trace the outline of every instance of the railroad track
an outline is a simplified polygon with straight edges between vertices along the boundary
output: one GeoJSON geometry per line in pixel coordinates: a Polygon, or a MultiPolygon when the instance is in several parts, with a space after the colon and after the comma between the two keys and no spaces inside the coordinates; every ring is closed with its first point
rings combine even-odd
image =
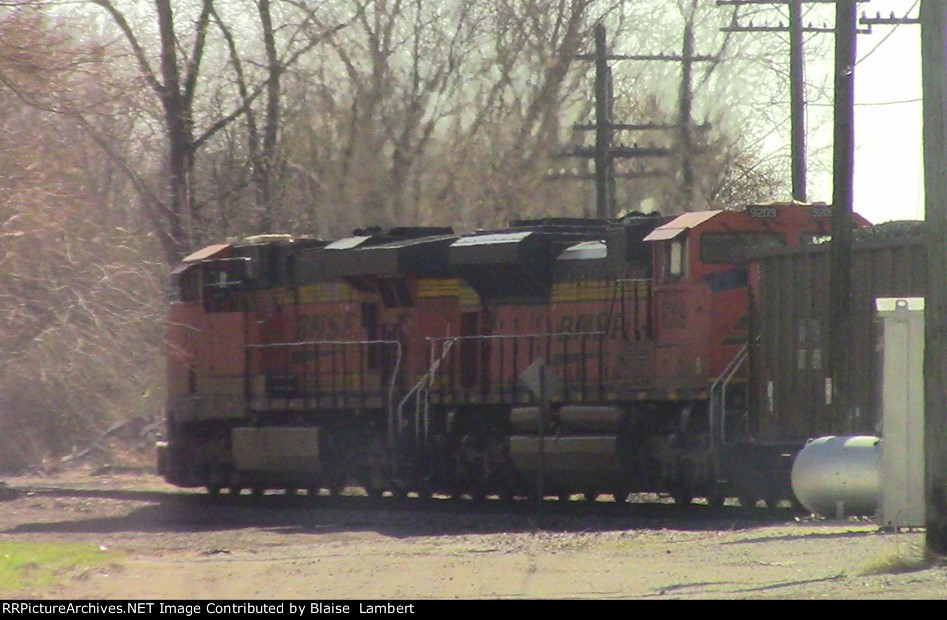
{"type": "Polygon", "coordinates": [[[18,497],[31,495],[116,500],[203,510],[207,508],[284,510],[291,511],[327,510],[349,512],[369,511],[378,512],[485,515],[508,515],[512,517],[600,517],[637,519],[648,518],[675,520],[734,520],[760,522],[782,522],[795,520],[803,513],[786,503],[770,509],[761,504],[751,507],[740,506],[736,499],[730,499],[721,506],[712,506],[697,502],[682,506],[674,503],[672,499],[652,494],[631,494],[626,502],[615,502],[612,496],[603,494],[594,501],[588,501],[578,494],[566,500],[547,496],[541,504],[529,496],[501,499],[498,495],[475,499],[468,496],[452,497],[444,495],[422,496],[412,493],[397,497],[387,493],[380,497],[369,497],[358,487],[348,488],[340,495],[277,492],[271,491],[260,496],[249,493],[212,495],[198,490],[184,491],[179,489],[147,490],[64,484],[48,485],[9,486],[18,497]]]}

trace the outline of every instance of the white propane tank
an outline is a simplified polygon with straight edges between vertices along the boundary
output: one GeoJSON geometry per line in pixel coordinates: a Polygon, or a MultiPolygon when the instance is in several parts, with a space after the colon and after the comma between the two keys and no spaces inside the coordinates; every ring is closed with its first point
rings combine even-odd
{"type": "Polygon", "coordinates": [[[827,517],[841,518],[847,515],[874,515],[880,503],[881,493],[881,441],[879,437],[865,436],[829,436],[810,440],[794,460],[791,476],[792,489],[799,502],[811,513],[827,517]]]}

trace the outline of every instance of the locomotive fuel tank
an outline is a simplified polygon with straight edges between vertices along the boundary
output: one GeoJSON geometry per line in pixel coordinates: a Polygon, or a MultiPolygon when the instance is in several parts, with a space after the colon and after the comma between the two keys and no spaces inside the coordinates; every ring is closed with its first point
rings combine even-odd
{"type": "Polygon", "coordinates": [[[599,491],[610,492],[624,486],[627,474],[621,464],[618,434],[623,415],[619,408],[604,406],[573,406],[563,406],[546,420],[545,429],[540,426],[540,407],[520,407],[513,410],[511,417],[515,434],[510,437],[510,453],[515,467],[528,489],[542,471],[547,480],[544,487],[552,493],[567,493],[580,490],[592,499],[599,491]]]}
{"type": "Polygon", "coordinates": [[[544,487],[551,494],[582,492],[592,499],[600,492],[613,492],[612,489],[623,486],[625,476],[618,458],[618,437],[614,435],[545,437],[515,435],[510,438],[510,449],[513,461],[526,489],[531,489],[541,470],[545,478],[544,487]]]}

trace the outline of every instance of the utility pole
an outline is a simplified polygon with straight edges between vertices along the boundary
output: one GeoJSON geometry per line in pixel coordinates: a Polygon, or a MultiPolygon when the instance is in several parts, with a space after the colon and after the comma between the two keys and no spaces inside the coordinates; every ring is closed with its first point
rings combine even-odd
{"type": "Polygon", "coordinates": [[[807,189],[807,170],[805,98],[804,53],[803,37],[804,29],[802,18],[802,0],[789,0],[790,68],[791,148],[791,159],[792,195],[794,200],[803,203],[808,202],[807,189]]]}
{"type": "Polygon", "coordinates": [[[615,213],[613,185],[614,163],[611,153],[613,135],[612,118],[613,99],[610,86],[611,78],[610,68],[608,64],[606,41],[606,29],[602,23],[595,26],[595,91],[596,115],[595,140],[596,150],[594,158],[596,191],[596,216],[603,219],[615,213]]]}
{"type": "MultiPolygon", "coordinates": [[[[788,33],[790,46],[790,99],[791,121],[791,160],[792,194],[793,200],[800,202],[808,202],[807,181],[807,153],[805,68],[804,33],[834,33],[837,29],[826,25],[818,26],[803,21],[803,7],[807,4],[818,4],[835,3],[836,0],[717,0],[717,6],[772,5],[786,5],[788,13],[788,24],[784,26],[782,22],[776,25],[742,25],[735,22],[730,26],[723,28],[723,32],[755,32],[788,33]]],[[[861,23],[869,27],[864,30],[856,30],[857,34],[871,34],[869,21],[863,17],[861,23]]],[[[887,21],[878,21],[874,23],[895,23],[887,21]]],[[[869,0],[856,0],[860,3],[869,0]]]]}
{"type": "Polygon", "coordinates": [[[561,172],[547,175],[550,179],[594,179],[596,190],[596,217],[603,219],[616,216],[615,178],[637,178],[658,176],[664,173],[649,170],[615,173],[615,159],[631,159],[665,157],[671,153],[668,149],[651,145],[640,147],[636,144],[632,146],[614,145],[614,132],[620,130],[629,131],[661,128],[656,124],[613,124],[613,98],[611,68],[608,62],[612,60],[627,60],[635,57],[607,53],[606,29],[602,23],[595,26],[595,49],[593,54],[582,54],[575,57],[580,60],[589,60],[595,62],[595,122],[591,124],[576,124],[573,128],[579,131],[595,131],[595,144],[593,148],[578,147],[558,155],[562,157],[575,157],[594,160],[594,171],[593,175],[561,172]]]}
{"type": "Polygon", "coordinates": [[[856,62],[856,34],[871,33],[871,23],[890,23],[884,20],[861,19],[868,29],[858,30],[857,5],[867,0],[718,0],[718,5],[787,5],[789,12],[789,26],[741,26],[736,23],[725,31],[789,32],[791,46],[791,90],[793,199],[807,202],[805,139],[805,116],[802,37],[805,32],[835,32],[835,70],[833,173],[833,205],[830,280],[829,353],[830,373],[826,380],[826,404],[831,405],[834,429],[850,428],[853,420],[851,385],[853,340],[851,325],[851,308],[854,145],[854,70],[856,62]],[[802,7],[805,3],[835,3],[836,12],[834,27],[802,25],[802,7]]]}
{"type": "Polygon", "coordinates": [[[920,10],[923,86],[923,142],[925,175],[927,280],[924,380],[925,384],[925,429],[926,546],[931,552],[941,555],[947,554],[947,444],[947,399],[944,394],[947,383],[947,289],[947,151],[947,22],[947,4],[941,0],[922,0],[920,10]]]}
{"type": "Polygon", "coordinates": [[[788,33],[790,45],[790,98],[791,120],[791,160],[792,194],[793,200],[800,202],[808,202],[807,181],[807,155],[805,67],[804,33],[833,33],[836,29],[825,25],[817,26],[803,23],[803,5],[807,3],[822,3],[827,0],[717,0],[717,6],[772,5],[786,5],[788,10],[788,24],[767,25],[741,24],[735,21],[730,26],[720,29],[725,32],[753,32],[788,33]]]}
{"type": "Polygon", "coordinates": [[[693,87],[692,82],[694,58],[694,26],[692,18],[687,20],[685,24],[683,40],[681,76],[678,111],[679,147],[681,164],[682,188],[685,206],[685,210],[690,211],[694,203],[694,192],[695,178],[693,166],[693,159],[694,149],[691,123],[693,102],[693,87]]]}
{"type": "Polygon", "coordinates": [[[838,0],[836,7],[835,76],[834,117],[832,238],[830,246],[830,286],[829,353],[831,370],[834,428],[845,429],[851,421],[850,405],[853,338],[851,324],[852,234],[854,150],[854,68],[856,60],[856,31],[857,25],[856,0],[838,0]]]}
{"type": "Polygon", "coordinates": [[[829,358],[832,369],[834,428],[850,430],[856,412],[852,410],[852,385],[854,338],[851,319],[852,303],[852,269],[854,146],[854,87],[858,26],[859,22],[869,27],[880,24],[917,23],[909,18],[881,17],[857,19],[857,5],[860,0],[838,0],[836,7],[835,77],[833,175],[832,241],[830,245],[830,326],[829,358]]]}
{"type": "MultiPolygon", "coordinates": [[[[693,24],[688,23],[685,31],[682,55],[658,54],[609,54],[607,50],[605,26],[599,23],[595,28],[595,50],[593,54],[580,54],[575,57],[580,60],[594,61],[596,69],[595,80],[595,123],[589,125],[577,124],[573,128],[580,131],[595,131],[595,148],[576,148],[559,156],[592,159],[595,163],[594,179],[596,183],[596,215],[600,218],[615,216],[615,197],[614,184],[616,178],[637,178],[663,176],[663,171],[649,170],[615,173],[615,159],[667,158],[675,154],[675,150],[651,144],[642,147],[635,143],[631,146],[614,145],[614,131],[672,130],[678,132],[682,172],[682,184],[688,211],[693,200],[694,178],[692,158],[695,150],[693,142],[691,75],[693,63],[715,61],[715,56],[694,54],[694,41],[693,24]],[[613,99],[610,61],[626,61],[624,60],[682,62],[682,79],[680,88],[678,118],[676,123],[643,123],[635,124],[613,123],[613,99]]],[[[560,173],[549,175],[549,178],[583,179],[589,176],[581,174],[560,173]]],[[[697,130],[707,130],[708,124],[698,125],[697,130]]]]}

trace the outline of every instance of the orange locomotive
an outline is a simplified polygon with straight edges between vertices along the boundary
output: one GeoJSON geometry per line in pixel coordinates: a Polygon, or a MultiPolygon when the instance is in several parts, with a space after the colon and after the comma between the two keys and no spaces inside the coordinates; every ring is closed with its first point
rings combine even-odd
{"type": "Polygon", "coordinates": [[[734,211],[707,211],[671,217],[635,214],[619,220],[549,219],[514,222],[509,229],[455,235],[450,229],[418,228],[361,231],[333,243],[273,234],[203,249],[186,258],[173,272],[179,294],[169,313],[167,440],[159,449],[160,471],[172,484],[261,493],[268,489],[340,491],[346,485],[363,486],[369,493],[530,494],[541,471],[546,494],[611,494],[622,502],[630,491],[664,492],[685,503],[700,495],[715,503],[728,496],[774,500],[791,497],[778,472],[780,448],[768,452],[753,444],[748,365],[750,278],[746,263],[748,251],[817,243],[829,233],[830,207],[771,203],[734,211]],[[744,477],[733,469],[750,466],[758,475],[744,477]]]}

